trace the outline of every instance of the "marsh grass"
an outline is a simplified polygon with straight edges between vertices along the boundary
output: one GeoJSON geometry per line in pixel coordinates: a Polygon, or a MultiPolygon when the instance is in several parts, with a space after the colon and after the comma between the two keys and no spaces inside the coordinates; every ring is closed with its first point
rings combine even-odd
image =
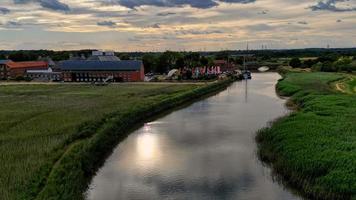
{"type": "Polygon", "coordinates": [[[277,88],[280,94],[288,96],[299,106],[299,110],[283,118],[276,121],[271,127],[260,130],[256,138],[259,145],[259,155],[261,159],[271,164],[276,172],[283,177],[286,182],[294,187],[299,189],[305,196],[317,199],[356,199],[356,95],[347,94],[343,94],[332,89],[331,83],[343,79],[345,76],[341,74],[329,73],[287,73],[284,79],[278,83],[277,88]]]}
{"type": "Polygon", "coordinates": [[[0,196],[2,200],[28,199],[77,199],[80,195],[97,166],[95,162],[113,147],[120,138],[125,137],[123,133],[138,121],[146,117],[213,91],[227,85],[212,84],[207,86],[197,85],[112,85],[105,87],[96,87],[88,85],[40,85],[0,86],[0,196]]]}

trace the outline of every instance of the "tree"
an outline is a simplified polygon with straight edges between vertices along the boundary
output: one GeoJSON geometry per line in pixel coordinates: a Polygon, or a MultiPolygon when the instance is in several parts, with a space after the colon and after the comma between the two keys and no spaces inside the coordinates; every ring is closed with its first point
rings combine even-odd
{"type": "Polygon", "coordinates": [[[317,63],[319,62],[317,60],[309,59],[307,60],[305,60],[303,64],[303,67],[308,68],[313,68],[311,67],[317,63]]]}
{"type": "Polygon", "coordinates": [[[128,54],[124,53],[122,54],[120,54],[119,58],[122,60],[130,60],[130,56],[128,54]]]}
{"type": "Polygon", "coordinates": [[[324,55],[318,58],[318,62],[322,62],[323,63],[329,61],[329,62],[333,62],[337,61],[340,56],[338,54],[334,53],[330,53],[326,55],[324,55]]]}
{"type": "Polygon", "coordinates": [[[208,66],[209,63],[209,59],[204,56],[200,58],[200,61],[201,65],[206,66],[208,66]]]}
{"type": "Polygon", "coordinates": [[[185,60],[183,56],[182,56],[178,58],[176,62],[176,67],[182,69],[180,68],[184,68],[186,65],[185,60]]]}
{"type": "Polygon", "coordinates": [[[227,60],[227,59],[229,56],[229,52],[227,51],[221,51],[216,54],[215,59],[220,60],[227,60]]]}
{"type": "Polygon", "coordinates": [[[34,53],[26,51],[18,51],[14,52],[9,55],[9,59],[13,61],[26,61],[37,60],[38,56],[34,53]]]}
{"type": "Polygon", "coordinates": [[[70,52],[55,52],[51,57],[53,61],[57,61],[68,60],[70,56],[69,53],[70,52]]]}
{"type": "Polygon", "coordinates": [[[146,72],[151,72],[155,71],[155,70],[157,67],[157,57],[155,55],[151,54],[145,54],[142,59],[144,65],[145,71],[146,72]]]}
{"type": "Polygon", "coordinates": [[[167,51],[165,52],[159,56],[158,61],[157,67],[156,71],[161,73],[165,73],[174,68],[178,59],[179,55],[179,53],[170,51],[167,51]]]}
{"type": "Polygon", "coordinates": [[[191,52],[187,54],[184,57],[186,64],[189,68],[192,68],[200,65],[200,54],[195,52],[191,52]]]}
{"type": "Polygon", "coordinates": [[[337,72],[338,70],[338,69],[332,62],[328,61],[324,63],[323,64],[321,68],[321,71],[326,72],[337,72]]]}
{"type": "Polygon", "coordinates": [[[0,60],[2,60],[6,59],[6,56],[4,54],[0,54],[0,60]]]}
{"type": "Polygon", "coordinates": [[[289,65],[294,68],[298,68],[301,67],[301,63],[302,64],[299,58],[294,58],[290,61],[289,65]]]}

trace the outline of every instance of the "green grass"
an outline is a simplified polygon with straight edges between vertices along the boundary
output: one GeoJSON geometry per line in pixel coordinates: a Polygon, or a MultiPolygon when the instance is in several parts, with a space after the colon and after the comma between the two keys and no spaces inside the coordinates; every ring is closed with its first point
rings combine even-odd
{"type": "Polygon", "coordinates": [[[203,95],[217,90],[222,87],[226,87],[227,83],[211,84],[207,86],[197,85],[112,85],[105,87],[98,87],[86,85],[38,85],[0,86],[0,196],[2,200],[31,199],[74,199],[81,198],[81,193],[85,188],[88,182],[100,163],[105,156],[125,134],[132,125],[152,115],[181,104],[203,95]]]}
{"type": "Polygon", "coordinates": [[[278,83],[277,89],[281,95],[291,96],[292,101],[298,105],[300,109],[288,116],[276,121],[271,127],[261,130],[258,134],[256,139],[259,143],[259,154],[262,160],[269,162],[277,173],[283,177],[283,180],[291,186],[300,190],[303,195],[318,199],[356,199],[356,95],[352,94],[344,94],[335,90],[330,86],[334,81],[339,81],[347,75],[332,73],[287,73],[284,79],[278,83]]]}
{"type": "Polygon", "coordinates": [[[348,93],[356,93],[356,76],[353,76],[346,82],[347,88],[348,93]]]}

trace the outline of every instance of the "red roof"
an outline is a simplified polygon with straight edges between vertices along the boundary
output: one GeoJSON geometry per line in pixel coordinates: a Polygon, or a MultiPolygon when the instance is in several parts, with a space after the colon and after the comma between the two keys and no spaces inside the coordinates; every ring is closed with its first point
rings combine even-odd
{"type": "Polygon", "coordinates": [[[5,64],[8,66],[8,67],[13,69],[18,68],[36,68],[34,69],[43,68],[48,68],[48,63],[43,61],[28,61],[26,62],[9,62],[5,64]]]}

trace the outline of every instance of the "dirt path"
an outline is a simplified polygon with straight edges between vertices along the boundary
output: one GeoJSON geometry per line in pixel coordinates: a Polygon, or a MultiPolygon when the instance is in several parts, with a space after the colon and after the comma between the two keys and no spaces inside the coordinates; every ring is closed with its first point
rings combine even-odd
{"type": "Polygon", "coordinates": [[[336,90],[341,92],[343,93],[352,94],[356,92],[355,89],[356,88],[349,88],[348,82],[352,82],[353,81],[355,77],[351,76],[348,76],[348,77],[340,81],[335,83],[335,88],[336,90]]]}

